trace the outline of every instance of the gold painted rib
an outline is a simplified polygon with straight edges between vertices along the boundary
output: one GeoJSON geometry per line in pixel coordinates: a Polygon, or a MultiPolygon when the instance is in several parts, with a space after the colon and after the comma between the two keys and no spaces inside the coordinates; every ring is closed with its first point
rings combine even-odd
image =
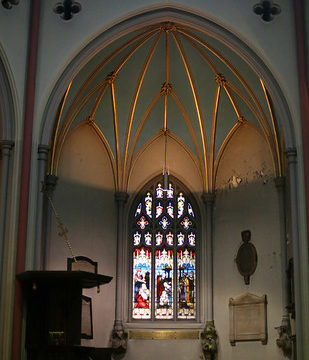
{"type": "MultiPolygon", "coordinates": [[[[135,52],[149,40],[157,33],[161,30],[159,29],[155,29],[150,32],[136,44],[134,48],[121,60],[115,71],[115,77],[124,65],[135,52]]],[[[117,51],[117,49],[106,59],[101,64],[90,76],[83,85],[82,88],[83,89],[88,85],[91,80],[87,81],[89,79],[94,77],[103,67],[124,49],[127,47],[120,47],[121,51],[117,51]]],[[[71,106],[65,116],[64,121],[64,126],[70,127],[72,123],[70,115],[73,110],[73,106],[75,106],[76,102],[75,100],[81,96],[81,92],[79,92],[72,102],[71,106]]],[[[100,87],[106,85],[106,77],[100,84],[95,87],[100,87]]],[[[99,102],[97,102],[95,106],[97,110],[99,102]]],[[[101,101],[102,95],[99,100],[101,101]]],[[[134,42],[137,40],[134,38],[134,42]]],[[[92,116],[95,114],[93,112],[92,116]]],[[[138,39],[141,37],[137,37],[138,39]]],[[[129,43],[132,44],[132,42],[129,43]]],[[[67,131],[64,132],[67,133],[67,131]]]]}
{"type": "MultiPolygon", "coordinates": [[[[190,148],[178,137],[174,134],[169,131],[167,131],[167,136],[168,136],[180,145],[189,156],[196,167],[200,175],[202,188],[204,191],[204,185],[202,173],[202,168],[201,170],[200,164],[196,157],[192,152],[190,148]]],[[[144,143],[142,147],[138,152],[132,161],[129,174],[128,177],[128,184],[129,184],[132,173],[132,169],[133,169],[136,162],[138,162],[139,158],[148,147],[155,141],[163,135],[163,131],[161,130],[156,134],[149,139],[146,143],[144,143]]]]}
{"type": "Polygon", "coordinates": [[[260,81],[264,92],[268,107],[271,118],[272,124],[275,140],[275,144],[277,159],[278,175],[281,176],[282,176],[281,158],[277,132],[276,130],[275,123],[272,110],[269,99],[268,93],[265,87],[264,83],[261,78],[260,81]]]}
{"type": "Polygon", "coordinates": [[[91,125],[91,127],[99,137],[107,151],[108,155],[111,165],[113,173],[114,184],[115,190],[116,192],[117,186],[116,180],[117,178],[116,171],[117,173],[115,159],[113,153],[109,144],[106,138],[98,126],[93,122],[88,123],[90,127],[91,125]]]}
{"type": "Polygon", "coordinates": [[[203,170],[203,161],[202,156],[198,142],[195,132],[193,128],[191,120],[184,107],[180,100],[174,91],[173,92],[172,90],[171,95],[179,109],[185,121],[190,133],[195,149],[199,163],[199,169],[201,173],[203,181],[203,191],[204,189],[204,185],[206,182],[204,176],[205,172],[203,170]]]}
{"type": "Polygon", "coordinates": [[[186,41],[195,49],[205,62],[206,62],[213,72],[215,74],[219,73],[218,69],[216,67],[211,61],[205,53],[189,38],[185,36],[181,33],[182,38],[186,41]]]}
{"type": "Polygon", "coordinates": [[[238,88],[232,84],[228,82],[226,83],[226,87],[230,89],[241,98],[241,99],[250,110],[258,122],[261,127],[263,132],[266,137],[267,135],[267,133],[262,120],[259,114],[252,104],[238,88]]]}
{"type": "MultiPolygon", "coordinates": [[[[70,126],[74,121],[77,116],[81,110],[87,103],[90,98],[99,90],[99,86],[97,89],[95,89],[84,98],[78,106],[74,112],[74,113],[70,121],[70,123],[63,124],[59,134],[59,138],[56,149],[55,154],[55,162],[59,161],[60,152],[61,154],[63,144],[69,130],[70,126]]],[[[57,173],[54,174],[57,175],[57,173]]]]}
{"type": "Polygon", "coordinates": [[[168,105],[168,96],[166,93],[164,96],[164,118],[163,131],[166,132],[167,130],[167,121],[168,105]]]}
{"type": "MultiPolygon", "coordinates": [[[[167,86],[168,87],[170,75],[169,61],[170,55],[170,50],[169,35],[169,31],[166,31],[165,34],[165,80],[166,88],[167,86]]],[[[168,92],[167,87],[165,93],[164,98],[164,110],[163,127],[163,131],[166,132],[167,131],[168,113],[168,92]]]]}
{"type": "Polygon", "coordinates": [[[130,174],[133,157],[138,140],[145,123],[149,116],[153,108],[156,104],[162,95],[160,90],[150,104],[146,110],[139,124],[133,139],[132,144],[128,157],[128,165],[129,163],[126,179],[126,187],[125,191],[127,190],[128,184],[129,174],[130,174]]]}
{"type": "Polygon", "coordinates": [[[154,34],[149,35],[144,39],[143,39],[127,54],[122,60],[114,72],[116,76],[122,68],[126,63],[133,55],[138,49],[139,49],[149,40],[160,31],[159,28],[158,30],[153,33],[154,34]]]}
{"type": "Polygon", "coordinates": [[[170,70],[169,66],[170,58],[170,49],[169,36],[169,32],[166,32],[165,35],[165,50],[166,54],[165,59],[165,68],[166,72],[165,81],[168,85],[169,82],[170,76],[170,70]]]}
{"type": "Polygon", "coordinates": [[[66,123],[66,119],[71,117],[72,110],[73,111],[76,107],[76,105],[80,102],[80,98],[82,95],[84,91],[90,83],[95,77],[104,67],[107,64],[112,60],[120,53],[130,46],[135,42],[144,37],[148,40],[148,35],[150,40],[152,33],[157,32],[159,27],[155,28],[141,33],[137,35],[120,46],[116,49],[105,59],[100,63],[97,67],[88,77],[84,82],[80,88],[78,92],[74,98],[66,114],[64,123],[65,121],[66,123]]]}
{"type": "Polygon", "coordinates": [[[128,123],[126,132],[125,141],[124,153],[123,160],[123,170],[122,175],[123,173],[122,182],[122,186],[124,189],[125,183],[126,169],[128,150],[131,133],[131,130],[134,116],[137,102],[143,81],[151,60],[156,49],[159,41],[162,35],[162,33],[160,33],[154,43],[147,57],[140,75],[134,95],[131,104],[128,123]]]}
{"type": "Polygon", "coordinates": [[[112,81],[111,86],[111,92],[112,102],[113,112],[114,124],[115,138],[117,166],[117,172],[116,187],[117,191],[119,191],[119,187],[121,174],[121,164],[120,151],[119,138],[118,123],[118,119],[116,101],[114,84],[112,81]]]}
{"type": "Polygon", "coordinates": [[[57,139],[60,122],[66,99],[67,99],[68,94],[72,84],[72,80],[69,84],[68,88],[67,88],[64,96],[62,102],[58,117],[55,132],[53,138],[52,152],[51,157],[50,170],[50,174],[54,175],[54,160],[56,148],[57,139]]]}
{"type": "Polygon", "coordinates": [[[241,115],[240,114],[240,112],[236,103],[235,100],[232,95],[228,89],[226,85],[223,86],[225,91],[228,96],[231,103],[237,116],[237,120],[241,115]]]}
{"type": "Polygon", "coordinates": [[[94,118],[94,116],[103,97],[107,89],[108,85],[108,84],[105,80],[101,90],[94,104],[90,114],[89,118],[94,118]]]}
{"type": "Polygon", "coordinates": [[[236,122],[228,134],[225,138],[223,142],[220,147],[214,163],[214,174],[213,178],[214,184],[213,182],[214,187],[214,191],[216,190],[215,185],[216,187],[216,178],[219,164],[222,156],[227,145],[235,133],[242,124],[240,122],[236,122]]]}
{"type": "Polygon", "coordinates": [[[251,111],[252,113],[256,118],[258,122],[261,127],[262,133],[264,136],[269,146],[272,155],[275,172],[277,171],[277,160],[273,142],[272,134],[270,133],[270,129],[267,127],[266,129],[259,115],[248,100],[241,92],[239,89],[238,89],[233,85],[227,82],[226,86],[230,88],[233,91],[241,98],[251,111]]]}
{"type": "Polygon", "coordinates": [[[212,124],[211,142],[210,151],[210,183],[209,190],[211,193],[214,189],[214,180],[213,176],[214,162],[214,150],[215,144],[216,128],[217,120],[218,108],[221,90],[221,86],[219,85],[218,84],[216,91],[216,92],[213,115],[212,124]]]}
{"type": "MultiPolygon", "coordinates": [[[[151,32],[138,43],[122,60],[118,66],[117,66],[113,76],[116,76],[117,74],[120,70],[134,53],[152,37],[157,33],[161,30],[160,29],[156,29],[151,32]]],[[[105,92],[109,81],[107,76],[99,85],[95,88],[103,86],[101,93],[99,95],[93,108],[90,116],[93,117],[105,92]]],[[[60,145],[61,148],[63,146],[62,145],[68,132],[71,125],[77,115],[77,111],[74,111],[74,114],[76,114],[73,119],[68,117],[63,126],[62,137],[60,145]]],[[[111,60],[112,58],[110,55],[109,59],[111,60]]],[[[108,62],[105,62],[105,66],[106,64],[108,62]]]]}
{"type": "Polygon", "coordinates": [[[181,45],[174,33],[172,33],[173,37],[175,41],[180,54],[187,74],[190,84],[191,89],[193,96],[198,118],[201,136],[203,149],[203,154],[205,171],[206,177],[205,175],[206,185],[206,192],[210,191],[209,190],[208,178],[207,159],[207,148],[205,132],[204,128],[204,124],[200,107],[198,96],[193,79],[189,65],[181,45]]]}
{"type": "Polygon", "coordinates": [[[249,94],[258,110],[261,115],[261,117],[266,126],[268,128],[268,124],[266,116],[262,107],[251,88],[240,74],[228,60],[224,58],[221,54],[203,40],[197,36],[189,32],[185,31],[180,28],[177,28],[177,31],[183,35],[188,37],[196,42],[201,45],[212,53],[222,62],[228,67],[241,83],[249,94]]]}

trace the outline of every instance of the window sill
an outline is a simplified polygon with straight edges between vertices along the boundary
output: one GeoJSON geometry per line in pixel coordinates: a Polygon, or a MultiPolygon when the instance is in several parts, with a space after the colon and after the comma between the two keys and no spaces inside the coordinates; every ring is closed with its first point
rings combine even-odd
{"type": "Polygon", "coordinates": [[[205,326],[206,325],[200,322],[189,322],[185,321],[171,322],[163,321],[157,320],[159,321],[147,322],[132,322],[124,323],[124,326],[125,330],[133,330],[137,329],[150,330],[186,330],[191,329],[203,331],[205,326]]]}

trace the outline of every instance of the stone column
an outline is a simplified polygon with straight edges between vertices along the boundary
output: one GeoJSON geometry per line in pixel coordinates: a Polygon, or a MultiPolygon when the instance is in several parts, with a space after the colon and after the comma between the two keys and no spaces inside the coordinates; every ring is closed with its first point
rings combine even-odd
{"type": "Polygon", "coordinates": [[[0,147],[2,159],[1,179],[0,200],[0,279],[2,279],[3,263],[3,256],[5,239],[6,227],[6,220],[7,216],[6,215],[7,203],[8,185],[10,162],[10,156],[12,148],[14,144],[12,141],[2,140],[4,141],[0,141],[0,147]]]}
{"type": "Polygon", "coordinates": [[[35,245],[35,251],[33,269],[36,270],[42,270],[43,268],[44,251],[45,245],[44,246],[45,238],[43,237],[44,205],[44,194],[42,190],[45,175],[46,171],[46,165],[48,157],[49,151],[49,146],[43,145],[39,145],[38,150],[38,184],[37,199],[36,222],[35,245]]]}
{"type": "Polygon", "coordinates": [[[286,215],[285,192],[285,177],[277,177],[275,180],[275,184],[278,192],[279,202],[280,233],[281,253],[281,265],[282,287],[282,303],[283,309],[282,322],[281,326],[288,328],[290,327],[289,316],[287,307],[288,305],[288,290],[287,267],[287,247],[286,224],[286,215]]]}
{"type": "MultiPolygon", "coordinates": [[[[51,229],[52,211],[48,200],[45,194],[43,201],[43,224],[42,222],[43,229],[42,236],[44,240],[42,251],[42,268],[45,269],[46,267],[46,261],[47,247],[48,241],[50,237],[51,229]]],[[[58,177],[54,175],[48,174],[46,175],[45,176],[45,190],[50,198],[52,199],[55,188],[57,183],[58,177]]]]}
{"type": "Polygon", "coordinates": [[[206,271],[207,293],[207,301],[206,314],[207,322],[214,322],[213,299],[213,211],[215,196],[213,193],[205,193],[202,195],[202,199],[205,205],[206,209],[206,219],[205,223],[206,227],[206,271]]]}
{"type": "Polygon", "coordinates": [[[201,334],[201,343],[203,352],[207,360],[214,360],[217,352],[218,344],[218,339],[217,334],[214,323],[213,293],[213,222],[213,213],[215,197],[215,193],[203,193],[202,198],[206,208],[206,217],[205,221],[206,229],[206,271],[207,293],[206,318],[206,323],[204,331],[201,334]]]}
{"type": "Polygon", "coordinates": [[[295,302],[296,323],[297,351],[297,358],[303,359],[302,349],[303,349],[302,339],[301,304],[300,272],[299,232],[298,227],[298,206],[297,183],[297,153],[295,148],[290,148],[286,150],[286,154],[288,162],[288,169],[290,188],[290,195],[291,217],[291,228],[293,247],[294,269],[294,280],[295,302]]]}
{"type": "Polygon", "coordinates": [[[291,355],[292,345],[291,328],[289,315],[288,310],[288,291],[287,264],[287,251],[286,216],[285,189],[285,177],[277,177],[275,180],[275,184],[278,192],[279,208],[280,233],[281,253],[281,266],[282,288],[282,316],[281,325],[278,327],[276,327],[279,337],[276,341],[277,345],[283,352],[286,357],[290,358],[291,355]]]}
{"type": "Polygon", "coordinates": [[[121,353],[126,351],[127,343],[127,333],[124,332],[123,325],[122,311],[123,297],[123,286],[124,282],[123,275],[123,262],[124,234],[123,229],[125,228],[124,219],[124,212],[125,204],[128,198],[128,194],[125,192],[115,192],[115,198],[117,205],[117,247],[116,270],[116,282],[115,305],[115,317],[114,326],[112,334],[112,346],[115,352],[121,353]]]}

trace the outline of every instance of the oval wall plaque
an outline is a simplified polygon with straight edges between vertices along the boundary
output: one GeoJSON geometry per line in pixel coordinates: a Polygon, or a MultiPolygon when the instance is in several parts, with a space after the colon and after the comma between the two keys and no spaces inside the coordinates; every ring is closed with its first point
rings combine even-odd
{"type": "Polygon", "coordinates": [[[241,232],[242,239],[243,243],[238,250],[236,261],[237,266],[240,273],[244,278],[245,284],[250,284],[250,276],[255,272],[257,265],[257,254],[255,246],[249,242],[251,239],[251,234],[250,230],[246,230],[241,232]]]}

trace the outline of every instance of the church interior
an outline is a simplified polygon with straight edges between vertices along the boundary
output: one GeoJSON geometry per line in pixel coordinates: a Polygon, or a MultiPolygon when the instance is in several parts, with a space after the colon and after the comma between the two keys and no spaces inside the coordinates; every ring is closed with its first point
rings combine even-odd
{"type": "Polygon", "coordinates": [[[183,0],[167,1],[152,0],[110,1],[3,0],[0,5],[0,333],[0,358],[6,360],[79,359],[92,360],[107,359],[260,360],[309,360],[309,287],[307,215],[309,200],[309,105],[307,72],[309,28],[305,21],[309,6],[306,0],[248,1],[183,0]]]}

